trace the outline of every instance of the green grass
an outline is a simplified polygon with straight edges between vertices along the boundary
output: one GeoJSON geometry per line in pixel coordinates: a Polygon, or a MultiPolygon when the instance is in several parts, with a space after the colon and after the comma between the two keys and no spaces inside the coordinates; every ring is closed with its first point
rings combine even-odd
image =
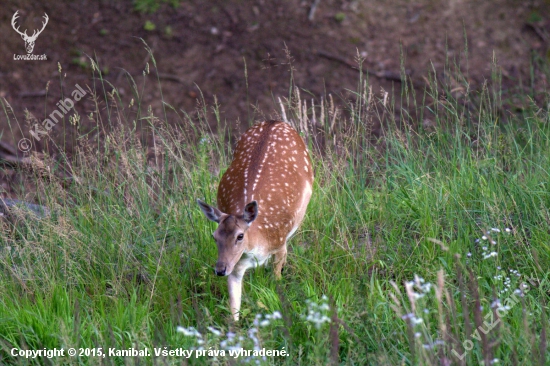
{"type": "MultiPolygon", "coordinates": [[[[230,326],[226,280],[212,274],[217,252],[210,235],[216,226],[205,219],[194,201],[198,197],[214,203],[217,185],[231,158],[224,120],[204,105],[194,117],[166,105],[180,118],[171,125],[142,102],[137,81],[131,80],[134,101],[124,99],[116,92],[103,94],[112,87],[97,74],[97,111],[91,117],[97,125],[90,132],[78,129],[79,143],[72,156],[35,158],[30,171],[40,203],[52,208],[52,217],[38,219],[19,212],[3,222],[0,239],[0,361],[6,365],[79,364],[181,364],[185,357],[66,357],[25,359],[11,356],[12,348],[33,350],[60,348],[147,348],[223,350],[236,343],[248,350],[257,346],[289,352],[289,357],[239,358],[242,363],[323,365],[329,362],[364,365],[462,364],[453,351],[462,355],[467,348],[462,365],[497,359],[503,364],[543,364],[550,359],[546,348],[550,257],[550,132],[548,111],[532,103],[519,114],[506,114],[500,96],[490,88],[498,84],[498,74],[485,89],[456,97],[445,84],[436,81],[420,96],[403,87],[400,114],[393,113],[394,101],[373,94],[362,74],[354,99],[340,112],[330,97],[305,111],[297,88],[284,103],[285,112],[303,134],[312,151],[316,180],[306,219],[289,244],[288,262],[281,281],[275,281],[271,266],[250,271],[245,277],[241,322],[230,326]],[[501,312],[500,322],[483,338],[474,330],[488,321],[496,298],[511,308],[501,312]],[[327,317],[317,327],[307,311],[324,302],[330,305],[312,318],[327,317]],[[383,134],[378,140],[369,133],[374,119],[383,120],[383,134]],[[196,327],[204,343],[184,334],[178,327],[196,327]],[[284,317],[262,326],[263,315],[280,311],[284,317]],[[514,303],[508,301],[524,281],[530,285],[514,303]],[[155,138],[150,149],[138,136],[146,130],[155,138]],[[212,134],[208,126],[217,123],[220,132],[212,134]],[[318,131],[313,133],[310,120],[315,116],[318,131]],[[69,172],[73,179],[68,182],[58,172],[69,172]],[[434,284],[430,290],[419,288],[426,283],[434,284]],[[488,240],[478,240],[489,230],[488,240]],[[229,330],[236,336],[226,341],[229,330]],[[492,251],[499,254],[483,259],[492,251]]],[[[213,357],[189,358],[189,364],[229,364],[229,357],[213,357]]]]}

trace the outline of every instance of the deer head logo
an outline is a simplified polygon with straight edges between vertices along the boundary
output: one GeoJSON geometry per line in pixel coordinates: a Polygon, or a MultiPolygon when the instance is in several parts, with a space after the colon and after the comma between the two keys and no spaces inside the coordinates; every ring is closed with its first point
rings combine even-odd
{"type": "Polygon", "coordinates": [[[19,31],[19,26],[16,27],[16,21],[18,17],[18,10],[13,16],[11,23],[14,30],[21,35],[25,43],[25,47],[28,54],[32,53],[37,38],[47,25],[49,19],[46,12],[44,16],[45,21],[40,31],[34,30],[32,36],[27,36],[27,29],[23,32],[19,31]]]}

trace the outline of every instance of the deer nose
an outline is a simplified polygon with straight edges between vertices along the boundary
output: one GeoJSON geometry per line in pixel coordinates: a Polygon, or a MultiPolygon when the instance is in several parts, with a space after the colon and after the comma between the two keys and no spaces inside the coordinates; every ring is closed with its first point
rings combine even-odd
{"type": "Polygon", "coordinates": [[[215,271],[216,275],[221,276],[225,276],[226,272],[226,268],[227,268],[225,265],[218,263],[216,265],[215,271]]]}

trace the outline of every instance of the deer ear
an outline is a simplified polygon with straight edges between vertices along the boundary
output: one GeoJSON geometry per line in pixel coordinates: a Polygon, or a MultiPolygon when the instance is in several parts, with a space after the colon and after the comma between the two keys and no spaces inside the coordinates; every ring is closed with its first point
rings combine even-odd
{"type": "Polygon", "coordinates": [[[250,225],[257,217],[258,213],[258,206],[257,201],[254,200],[246,205],[244,209],[243,218],[246,223],[250,225]]]}
{"type": "Polygon", "coordinates": [[[204,214],[208,219],[217,223],[219,223],[220,218],[222,214],[222,212],[218,209],[207,204],[198,199],[197,198],[197,203],[198,203],[201,209],[204,214]]]}

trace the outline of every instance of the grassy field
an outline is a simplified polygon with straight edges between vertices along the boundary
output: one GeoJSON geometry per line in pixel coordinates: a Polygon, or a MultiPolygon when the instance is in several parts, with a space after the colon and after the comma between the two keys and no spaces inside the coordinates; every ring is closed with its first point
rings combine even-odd
{"type": "MultiPolygon", "coordinates": [[[[0,363],[8,365],[170,365],[174,364],[397,365],[549,364],[550,356],[547,348],[550,251],[550,129],[548,109],[537,106],[528,95],[520,95],[524,108],[509,112],[502,100],[497,71],[481,91],[471,91],[455,66],[446,70],[458,80],[458,90],[430,75],[431,84],[421,95],[404,84],[398,101],[370,89],[366,75],[360,75],[352,100],[302,100],[298,89],[291,87],[279,110],[300,131],[308,143],[315,166],[315,187],[304,223],[289,244],[288,262],[281,281],[276,281],[270,266],[248,272],[245,279],[241,322],[230,324],[226,279],[215,276],[212,267],[218,254],[210,233],[216,228],[202,216],[195,198],[215,202],[217,184],[230,161],[232,141],[216,106],[200,105],[193,116],[179,110],[180,119],[171,125],[140,102],[139,87],[133,82],[133,99],[120,97],[99,75],[90,84],[98,109],[88,117],[96,122],[97,131],[80,131],[78,119],[64,121],[63,128],[80,137],[73,156],[53,158],[34,155],[27,172],[37,188],[40,204],[50,207],[52,215],[41,219],[20,208],[2,222],[0,237],[0,363]],[[64,348],[64,356],[26,358],[18,352],[64,348]],[[228,355],[242,348],[246,350],[284,350],[284,356],[228,355]],[[148,349],[151,357],[109,355],[109,350],[148,349]],[[154,137],[152,147],[143,146],[138,131],[146,131],[154,137]],[[375,120],[383,120],[382,136],[375,138],[370,132],[375,120]],[[193,351],[185,355],[153,356],[160,351],[193,351]],[[71,347],[77,350],[77,357],[66,354],[71,347]],[[216,134],[207,126],[218,124],[216,134]]],[[[5,99],[2,106],[11,125],[17,125],[5,99]]],[[[154,63],[144,71],[149,82],[156,80],[154,63]]]]}

